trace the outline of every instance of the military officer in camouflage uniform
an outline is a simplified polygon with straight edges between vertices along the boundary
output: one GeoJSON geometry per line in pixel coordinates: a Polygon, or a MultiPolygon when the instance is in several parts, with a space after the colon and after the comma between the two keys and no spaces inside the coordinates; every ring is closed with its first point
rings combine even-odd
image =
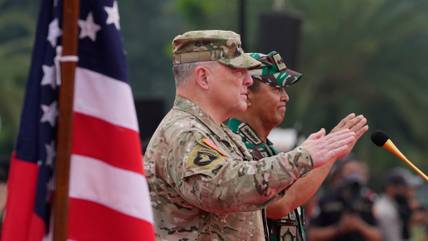
{"type": "Polygon", "coordinates": [[[239,35],[229,31],[209,30],[187,32],[174,38],[173,43],[173,68],[176,85],[176,99],[173,107],[160,124],[149,143],[145,155],[145,168],[150,190],[157,240],[177,241],[254,240],[264,240],[263,222],[261,209],[271,202],[281,197],[282,191],[313,168],[317,168],[346,151],[347,145],[355,140],[355,134],[348,129],[307,141],[297,148],[287,153],[282,153],[255,161],[238,136],[232,133],[223,123],[234,114],[245,111],[247,107],[248,86],[253,83],[247,70],[260,64],[241,49],[239,35]]]}
{"type": "MultiPolygon", "coordinates": [[[[275,51],[268,54],[252,53],[249,55],[262,63],[258,68],[249,71],[254,81],[253,85],[249,87],[248,102],[248,110],[238,114],[233,118],[229,120],[228,124],[233,132],[239,134],[255,160],[276,155],[278,152],[267,138],[268,134],[284,120],[287,105],[289,97],[286,91],[286,87],[295,83],[301,78],[302,74],[287,68],[281,56],[275,51]]],[[[297,206],[304,204],[317,190],[327,175],[331,167],[335,160],[331,160],[330,162],[317,169],[310,171],[304,177],[299,179],[285,191],[285,196],[280,200],[272,204],[267,207],[267,228],[266,232],[267,240],[276,241],[300,241],[305,240],[304,229],[304,217],[302,208],[297,206]]],[[[340,122],[334,130],[349,129],[356,133],[357,138],[361,137],[368,129],[367,120],[361,115],[350,114],[340,122]]],[[[351,143],[347,151],[352,149],[354,143],[351,143]]]]}

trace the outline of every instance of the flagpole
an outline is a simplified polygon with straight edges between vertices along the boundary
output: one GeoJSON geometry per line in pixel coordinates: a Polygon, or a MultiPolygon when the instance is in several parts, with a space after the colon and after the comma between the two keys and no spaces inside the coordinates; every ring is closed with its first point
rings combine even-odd
{"type": "Polygon", "coordinates": [[[53,220],[54,224],[53,231],[53,241],[67,241],[68,202],[70,167],[71,148],[72,142],[72,121],[75,71],[77,62],[76,55],[77,57],[78,38],[77,40],[79,9],[79,0],[63,0],[63,23],[62,52],[60,61],[61,77],[61,83],[59,101],[59,113],[57,139],[57,155],[55,167],[55,190],[53,204],[53,220]]]}

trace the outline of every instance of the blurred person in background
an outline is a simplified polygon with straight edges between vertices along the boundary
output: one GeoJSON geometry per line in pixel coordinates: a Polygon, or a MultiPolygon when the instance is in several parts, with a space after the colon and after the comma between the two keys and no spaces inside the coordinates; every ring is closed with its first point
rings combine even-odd
{"type": "Polygon", "coordinates": [[[410,222],[411,232],[411,240],[414,241],[428,241],[428,211],[425,207],[421,206],[419,206],[414,209],[412,209],[412,214],[410,222]]]}
{"type": "Polygon", "coordinates": [[[420,215],[424,213],[415,197],[415,190],[417,185],[415,177],[406,170],[401,168],[395,168],[386,175],[382,196],[375,202],[375,210],[384,241],[401,241],[412,240],[411,235],[411,231],[412,225],[422,221],[420,215]]]}
{"type": "MultiPolygon", "coordinates": [[[[273,144],[267,138],[272,129],[280,125],[285,118],[286,108],[289,98],[286,88],[295,83],[301,78],[302,74],[287,68],[281,56],[277,52],[273,51],[268,54],[256,53],[250,53],[250,56],[262,63],[260,66],[250,71],[254,83],[249,88],[248,101],[248,107],[246,111],[237,114],[227,123],[233,132],[239,134],[248,149],[255,160],[257,160],[274,155],[278,153],[273,144]]],[[[285,195],[281,199],[267,207],[267,209],[262,212],[267,216],[266,239],[273,241],[297,241],[305,240],[304,221],[304,215],[303,210],[300,206],[310,199],[324,180],[335,160],[332,161],[320,168],[310,171],[303,177],[298,180],[285,191],[285,195]]],[[[361,115],[350,114],[341,121],[332,131],[338,131],[342,129],[349,129],[356,133],[357,139],[363,135],[368,129],[367,120],[361,115]]],[[[349,153],[355,143],[352,143],[348,149],[349,153]]]]}
{"type": "Polygon", "coordinates": [[[420,241],[427,237],[428,219],[428,213],[426,209],[422,204],[417,194],[421,189],[423,183],[422,179],[418,176],[412,173],[409,169],[401,167],[392,169],[396,172],[400,173],[405,179],[408,184],[407,193],[406,192],[407,201],[407,205],[410,209],[410,218],[408,218],[407,224],[403,228],[403,233],[408,236],[408,240],[416,241],[420,241]]]}
{"type": "Polygon", "coordinates": [[[324,195],[321,195],[318,206],[318,212],[313,218],[308,229],[308,237],[310,241],[377,241],[381,240],[381,234],[379,230],[372,210],[374,201],[375,195],[367,186],[368,178],[369,178],[367,165],[360,160],[350,155],[337,163],[332,175],[332,179],[331,186],[324,195]]]}

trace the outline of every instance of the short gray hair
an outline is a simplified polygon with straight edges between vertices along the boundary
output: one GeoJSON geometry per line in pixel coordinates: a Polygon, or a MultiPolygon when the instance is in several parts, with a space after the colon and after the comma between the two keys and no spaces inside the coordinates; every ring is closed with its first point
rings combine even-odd
{"type": "Polygon", "coordinates": [[[176,86],[178,86],[188,80],[195,68],[200,65],[207,66],[211,65],[212,64],[217,62],[215,61],[199,61],[201,62],[186,63],[173,65],[173,72],[176,86]]]}
{"type": "Polygon", "coordinates": [[[179,64],[173,65],[173,72],[176,86],[178,86],[187,80],[188,80],[191,74],[197,65],[197,63],[182,63],[184,64],[179,64]]]}

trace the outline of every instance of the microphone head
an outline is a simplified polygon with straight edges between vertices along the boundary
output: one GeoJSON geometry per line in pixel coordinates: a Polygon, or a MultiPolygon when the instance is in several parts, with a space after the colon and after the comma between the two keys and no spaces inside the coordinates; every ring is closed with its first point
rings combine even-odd
{"type": "Polygon", "coordinates": [[[371,139],[373,142],[375,144],[380,147],[381,147],[386,143],[389,138],[386,134],[381,131],[377,131],[373,133],[372,132],[371,139]]]}

